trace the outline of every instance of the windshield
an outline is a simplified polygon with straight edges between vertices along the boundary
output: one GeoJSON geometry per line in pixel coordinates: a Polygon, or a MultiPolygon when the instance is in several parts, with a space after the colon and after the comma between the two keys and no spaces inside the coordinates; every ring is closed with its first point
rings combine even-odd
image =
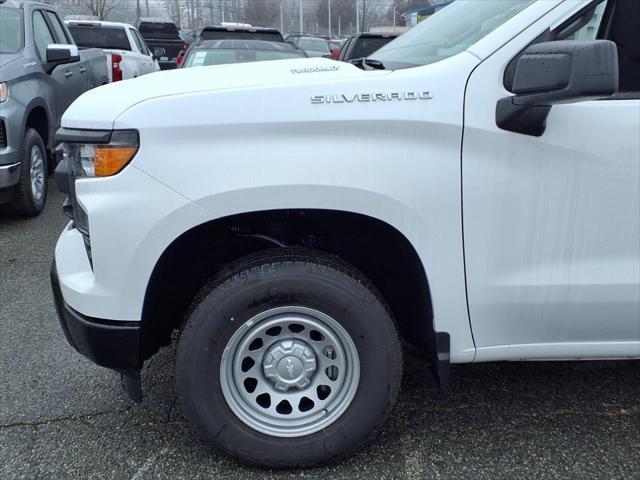
{"type": "Polygon", "coordinates": [[[256,50],[238,49],[240,50],[214,49],[210,50],[197,50],[192,52],[185,61],[184,67],[191,67],[213,65],[250,62],[299,58],[304,56],[302,53],[294,51],[256,50]]]}
{"type": "Polygon", "coordinates": [[[108,49],[132,50],[124,28],[120,27],[107,27],[79,26],[69,25],[68,27],[76,43],[79,47],[108,49]]]}
{"type": "Polygon", "coordinates": [[[298,43],[299,48],[306,50],[321,52],[330,53],[327,41],[322,39],[316,38],[301,38],[298,43]]]}
{"type": "Polygon", "coordinates": [[[387,64],[404,64],[408,66],[428,65],[453,56],[467,49],[535,2],[535,0],[456,0],[376,52],[371,58],[387,64]]]}
{"type": "Polygon", "coordinates": [[[19,10],[14,8],[4,7],[0,7],[0,53],[15,53],[21,48],[23,35],[22,32],[22,24],[19,10]]]}

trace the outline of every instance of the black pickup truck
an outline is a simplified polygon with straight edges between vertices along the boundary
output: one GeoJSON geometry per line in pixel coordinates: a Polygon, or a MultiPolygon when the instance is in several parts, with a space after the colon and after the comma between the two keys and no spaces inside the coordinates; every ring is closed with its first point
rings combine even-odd
{"type": "Polygon", "coordinates": [[[161,70],[173,69],[177,68],[177,57],[185,45],[184,41],[180,36],[176,24],[169,20],[149,19],[142,18],[137,20],[135,25],[138,30],[157,59],[161,70]]]}
{"type": "Polygon", "coordinates": [[[47,193],[47,174],[52,166],[50,153],[54,146],[54,132],[58,129],[63,113],[74,100],[89,89],[109,82],[106,55],[99,49],[79,50],[66,27],[59,17],[54,7],[43,3],[19,0],[0,0],[0,211],[20,216],[33,216],[39,214],[44,207],[47,193]]]}

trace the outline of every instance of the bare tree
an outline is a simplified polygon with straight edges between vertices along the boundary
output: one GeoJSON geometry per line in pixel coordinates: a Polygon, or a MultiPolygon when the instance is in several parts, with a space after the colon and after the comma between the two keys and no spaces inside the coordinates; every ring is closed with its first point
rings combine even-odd
{"type": "Polygon", "coordinates": [[[244,7],[244,13],[243,17],[244,21],[253,25],[262,26],[273,26],[277,24],[279,25],[280,7],[280,1],[276,0],[246,0],[244,7]]]}
{"type": "Polygon", "coordinates": [[[96,17],[100,20],[105,20],[108,14],[115,8],[119,5],[121,0],[81,0],[80,4],[86,8],[89,12],[89,14],[96,17]]]}
{"type": "Polygon", "coordinates": [[[395,0],[396,6],[398,10],[402,12],[410,10],[417,8],[424,7],[432,5],[436,3],[440,3],[440,1],[430,0],[395,0]]]}
{"type": "MultiPolygon", "coordinates": [[[[350,23],[355,24],[356,20],[356,15],[355,0],[331,0],[331,22],[334,33],[337,33],[338,25],[340,22],[343,28],[350,23]]],[[[317,18],[320,25],[328,28],[328,0],[321,0],[318,6],[317,14],[317,18]]]]}

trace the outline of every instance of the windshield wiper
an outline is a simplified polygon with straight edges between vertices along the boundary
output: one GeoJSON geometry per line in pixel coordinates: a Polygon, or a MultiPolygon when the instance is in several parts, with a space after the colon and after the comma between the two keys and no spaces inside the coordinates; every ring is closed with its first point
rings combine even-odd
{"type": "Polygon", "coordinates": [[[364,70],[367,70],[366,66],[371,68],[369,69],[378,70],[385,70],[384,64],[380,61],[364,57],[355,59],[350,62],[355,65],[355,66],[364,70]]]}

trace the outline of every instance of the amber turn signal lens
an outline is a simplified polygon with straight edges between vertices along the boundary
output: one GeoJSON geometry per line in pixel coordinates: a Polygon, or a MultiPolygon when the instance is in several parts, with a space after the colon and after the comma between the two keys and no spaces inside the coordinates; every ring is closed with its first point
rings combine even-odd
{"type": "Polygon", "coordinates": [[[94,173],[96,177],[104,177],[114,175],[121,171],[131,160],[134,156],[138,148],[130,147],[122,147],[96,146],[94,153],[94,173]]]}

